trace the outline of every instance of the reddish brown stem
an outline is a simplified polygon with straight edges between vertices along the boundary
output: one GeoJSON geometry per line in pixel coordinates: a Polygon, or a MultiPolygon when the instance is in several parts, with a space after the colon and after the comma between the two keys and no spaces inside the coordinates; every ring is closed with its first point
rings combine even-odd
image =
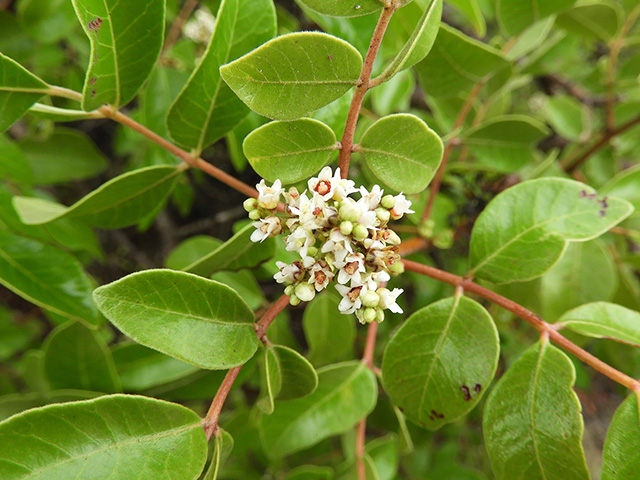
{"type": "Polygon", "coordinates": [[[265,313],[260,320],[254,325],[254,329],[259,339],[264,342],[265,338],[266,332],[270,325],[277,316],[289,303],[290,296],[283,294],[265,313]]]}
{"type": "MultiPolygon", "coordinates": [[[[367,417],[365,416],[359,423],[357,427],[356,448],[356,455],[358,475],[358,480],[366,480],[366,471],[364,462],[364,458],[366,435],[366,431],[367,417]]],[[[368,325],[367,336],[362,361],[370,370],[374,370],[373,359],[375,347],[378,323],[373,322],[368,325]]]]}
{"type": "MultiPolygon", "coordinates": [[[[432,211],[435,199],[440,189],[442,181],[447,165],[449,157],[454,147],[458,142],[457,134],[449,140],[443,152],[443,157],[430,188],[429,195],[425,209],[421,220],[425,221],[429,219],[432,211]]],[[[453,132],[456,132],[464,123],[472,107],[474,102],[485,84],[485,82],[480,82],[475,85],[467,98],[456,119],[453,126],[453,132]]]]}
{"type": "Polygon", "coordinates": [[[573,173],[594,154],[607,145],[610,141],[610,140],[639,124],[640,124],[640,114],[622,125],[612,130],[604,132],[598,141],[597,141],[585,151],[576,158],[570,158],[565,162],[565,171],[569,173],[573,173]]]}
{"type": "Polygon", "coordinates": [[[186,0],[181,10],[172,25],[164,43],[162,50],[164,53],[173,46],[180,36],[183,27],[187,20],[191,15],[197,6],[198,4],[198,0],[186,0]]]}
{"type": "Polygon", "coordinates": [[[352,152],[354,136],[358,118],[362,105],[365,94],[369,89],[374,62],[384,35],[390,20],[397,7],[394,2],[384,7],[373,34],[370,45],[365,58],[363,66],[348,113],[347,119],[341,142],[341,148],[339,156],[339,166],[342,178],[347,178],[348,174],[350,160],[352,152]]]}
{"type": "Polygon", "coordinates": [[[640,381],[634,379],[610,366],[567,339],[556,330],[553,325],[549,324],[534,313],[514,302],[465,278],[428,266],[411,261],[402,259],[406,270],[413,271],[446,283],[462,288],[466,291],[474,293],[502,307],[520,317],[539,331],[547,334],[552,341],[574,355],[582,361],[614,381],[632,390],[640,390],[640,381]]]}
{"type": "Polygon", "coordinates": [[[242,365],[240,365],[229,370],[221,384],[202,424],[206,435],[207,441],[215,434],[218,428],[218,424],[219,416],[225,401],[238,375],[242,365]]]}

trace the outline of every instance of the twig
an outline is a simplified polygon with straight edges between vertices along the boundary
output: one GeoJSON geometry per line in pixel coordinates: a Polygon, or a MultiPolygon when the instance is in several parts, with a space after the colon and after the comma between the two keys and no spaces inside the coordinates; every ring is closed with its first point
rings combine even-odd
{"type": "MultiPolygon", "coordinates": [[[[449,157],[452,151],[454,146],[458,144],[458,139],[457,134],[449,140],[444,150],[442,160],[431,185],[429,195],[425,209],[423,213],[422,220],[424,221],[428,220],[431,214],[435,198],[439,192],[449,157]]],[[[456,132],[464,123],[475,101],[486,82],[478,82],[473,88],[466,100],[457,117],[453,126],[453,132],[456,132]]]]}
{"type": "Polygon", "coordinates": [[[203,427],[206,435],[207,441],[215,434],[218,428],[218,424],[219,416],[225,401],[242,367],[242,364],[229,370],[226,375],[216,394],[214,399],[205,417],[202,422],[203,427]]]}
{"type": "Polygon", "coordinates": [[[566,172],[573,173],[594,154],[604,147],[615,137],[637,125],[640,124],[640,114],[629,121],[618,127],[612,130],[605,131],[596,142],[576,158],[574,159],[570,157],[564,163],[564,168],[566,172]]]}
{"type": "Polygon", "coordinates": [[[259,340],[263,342],[265,341],[266,332],[270,325],[277,316],[289,303],[290,296],[283,294],[265,313],[260,320],[260,321],[254,324],[254,329],[259,340]]]}
{"type": "Polygon", "coordinates": [[[396,9],[395,2],[392,2],[384,7],[381,14],[373,34],[370,45],[365,58],[362,69],[349,110],[341,142],[341,148],[339,156],[339,166],[342,178],[347,178],[353,145],[353,141],[358,118],[364,97],[370,86],[373,65],[385,32],[391,18],[396,9]]]}
{"type": "MultiPolygon", "coordinates": [[[[364,462],[367,417],[366,416],[362,418],[357,427],[356,448],[356,455],[358,475],[359,480],[366,480],[366,470],[364,462]]],[[[362,361],[368,368],[372,370],[374,369],[373,358],[375,348],[378,323],[376,322],[371,322],[368,327],[367,335],[364,352],[362,357],[362,361]]]]}
{"type": "Polygon", "coordinates": [[[578,346],[563,336],[551,325],[529,310],[514,302],[465,278],[428,266],[411,261],[402,259],[406,269],[458,287],[462,287],[465,291],[474,293],[502,307],[520,317],[539,331],[548,334],[551,340],[596,370],[618,383],[631,390],[640,391],[640,381],[634,379],[610,366],[578,346]]]}
{"type": "Polygon", "coordinates": [[[172,25],[162,48],[162,53],[166,52],[173,46],[180,36],[183,26],[198,5],[198,0],[186,0],[181,10],[172,25]]]}

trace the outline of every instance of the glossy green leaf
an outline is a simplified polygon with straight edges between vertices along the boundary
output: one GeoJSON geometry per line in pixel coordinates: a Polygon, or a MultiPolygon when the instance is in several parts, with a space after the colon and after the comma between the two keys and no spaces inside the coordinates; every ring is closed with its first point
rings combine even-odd
{"type": "Polygon", "coordinates": [[[224,242],[216,238],[205,235],[197,235],[186,239],[173,249],[167,258],[165,264],[167,268],[175,270],[182,270],[202,257],[210,253],[220,247],[224,242]]]}
{"type": "Polygon", "coordinates": [[[402,191],[408,194],[420,192],[426,188],[435,174],[442,159],[443,151],[443,143],[439,136],[423,121],[414,115],[406,114],[396,114],[382,118],[374,123],[363,135],[358,150],[363,156],[367,165],[381,182],[397,191],[402,191]]]}
{"type": "Polygon", "coordinates": [[[624,199],[630,202],[635,208],[634,216],[639,215],[640,213],[640,165],[624,170],[614,177],[601,189],[603,193],[620,198],[624,199]]]}
{"type": "Polygon", "coordinates": [[[118,0],[72,0],[80,23],[91,44],[90,60],[84,85],[82,106],[83,110],[94,110],[105,104],[109,104],[116,109],[128,103],[135,95],[147,79],[159,56],[164,37],[165,13],[165,0],[150,0],[131,2],[122,2],[118,0]]]}
{"type": "Polygon", "coordinates": [[[274,411],[275,400],[291,400],[308,396],[318,387],[318,375],[309,361],[293,349],[279,345],[266,345],[264,359],[265,397],[257,403],[262,411],[270,415],[274,411]]]}
{"type": "Polygon", "coordinates": [[[640,347],[640,313],[616,304],[604,302],[594,302],[585,304],[565,313],[556,324],[586,336],[598,338],[609,338],[636,345],[640,347]]]}
{"type": "Polygon", "coordinates": [[[281,36],[271,40],[257,49],[227,65],[221,67],[222,78],[249,108],[262,115],[278,120],[295,120],[334,101],[356,85],[362,68],[362,58],[357,50],[345,41],[327,34],[316,32],[298,32],[281,36]]]}
{"type": "Polygon", "coordinates": [[[93,296],[98,307],[109,320],[125,334],[137,342],[188,363],[209,369],[226,369],[242,364],[252,357],[259,344],[253,328],[254,315],[242,298],[230,288],[217,282],[186,273],[169,270],[148,270],[129,275],[121,279],[96,289],[93,296]]]}
{"type": "Polygon", "coordinates": [[[412,421],[430,430],[434,430],[461,417],[475,407],[495,374],[499,352],[499,343],[497,331],[490,315],[481,305],[465,297],[456,297],[441,300],[418,311],[406,320],[387,345],[382,362],[382,373],[385,390],[393,403],[412,421]]]}
{"type": "Polygon", "coordinates": [[[28,301],[65,317],[95,325],[98,323],[98,315],[90,294],[92,286],[80,263],[71,255],[48,245],[0,230],[0,283],[28,301]]]}
{"type": "Polygon", "coordinates": [[[395,480],[397,472],[399,460],[398,455],[398,438],[394,433],[385,437],[378,438],[372,441],[365,446],[365,450],[372,460],[379,480],[395,480]]]}
{"type": "Polygon", "coordinates": [[[199,152],[232,130],[247,114],[248,110],[223,81],[220,76],[219,66],[245,54],[273,37],[276,33],[276,16],[273,0],[224,0],[220,4],[213,33],[206,51],[200,62],[182,91],[173,103],[167,118],[167,127],[172,138],[179,143],[190,147],[199,152]]]}
{"type": "Polygon", "coordinates": [[[299,0],[303,5],[320,14],[325,15],[339,17],[357,17],[371,14],[382,9],[383,3],[378,0],[299,0]]]}
{"type": "Polygon", "coordinates": [[[541,341],[526,351],[510,368],[497,384],[489,396],[484,411],[483,427],[485,442],[497,480],[590,480],[586,464],[582,444],[583,426],[580,403],[572,388],[575,380],[575,370],[569,358],[547,341],[541,341]]]}
{"type": "Polygon", "coordinates": [[[80,180],[96,176],[107,168],[107,160],[87,135],[79,131],[65,128],[57,128],[51,136],[43,141],[31,140],[31,139],[20,142],[20,147],[23,151],[33,172],[34,184],[51,184],[62,183],[74,180],[80,180]]]}
{"type": "Polygon", "coordinates": [[[532,118],[519,115],[507,115],[494,117],[474,128],[469,129],[465,135],[464,143],[468,146],[471,152],[481,164],[486,165],[501,172],[513,172],[528,163],[533,161],[534,157],[535,144],[544,138],[548,133],[547,129],[543,124],[532,118]]]}
{"type": "Polygon", "coordinates": [[[223,270],[236,270],[254,267],[260,264],[273,256],[275,247],[275,239],[269,238],[260,243],[255,243],[250,240],[250,236],[255,229],[252,224],[248,224],[237,233],[230,239],[208,254],[201,257],[186,266],[182,268],[182,270],[204,276],[208,276],[215,272],[223,270]]]}
{"type": "Polygon", "coordinates": [[[502,29],[509,35],[514,36],[520,33],[533,24],[551,15],[566,9],[575,3],[577,0],[522,0],[518,1],[508,0],[497,0],[497,16],[502,29]]]}
{"type": "Polygon", "coordinates": [[[10,179],[16,182],[29,185],[33,183],[33,173],[23,151],[18,147],[16,143],[4,135],[0,135],[0,157],[2,160],[0,163],[0,180],[10,179]]]}
{"type": "Polygon", "coordinates": [[[14,197],[14,205],[24,223],[31,225],[45,224],[63,218],[81,218],[91,225],[102,228],[120,228],[138,223],[155,211],[162,207],[168,195],[173,189],[178,178],[185,168],[181,166],[156,166],[139,169],[119,176],[107,182],[69,207],[35,197],[14,197]]]}
{"type": "Polygon", "coordinates": [[[113,359],[116,369],[121,380],[124,391],[134,391],[139,392],[160,385],[166,384],[183,378],[199,370],[196,366],[183,362],[154,350],[135,343],[127,343],[118,346],[112,350],[113,359]]]}
{"type": "Polygon", "coordinates": [[[325,292],[325,294],[316,296],[306,307],[303,316],[302,323],[306,339],[309,346],[308,358],[313,364],[318,366],[352,358],[354,341],[356,336],[356,326],[354,316],[341,314],[338,309],[339,300],[325,292]]]}
{"type": "Polygon", "coordinates": [[[431,50],[438,34],[442,14],[443,0],[429,0],[418,23],[403,47],[386,69],[379,77],[387,79],[392,77],[402,70],[411,67],[425,58],[431,50]]]}
{"type": "Polygon", "coordinates": [[[37,77],[29,72],[16,62],[10,58],[0,53],[0,133],[5,131],[16,121],[36,102],[47,93],[49,88],[47,84],[37,77]]]}
{"type": "Polygon", "coordinates": [[[388,115],[395,112],[401,112],[409,110],[412,96],[415,91],[415,86],[414,73],[410,70],[403,70],[387,81],[378,86],[371,91],[371,100],[374,112],[382,116],[388,115]]]}
{"type": "Polygon", "coordinates": [[[577,34],[583,37],[596,39],[608,42],[615,36],[620,27],[623,13],[619,6],[612,2],[600,1],[591,2],[575,5],[574,7],[559,14],[556,20],[556,25],[569,32],[577,34]]]}
{"type": "Polygon", "coordinates": [[[324,367],[318,371],[318,387],[312,394],[306,397],[278,403],[273,414],[262,416],[259,434],[266,452],[271,458],[278,458],[309,447],[328,437],[348,431],[375,406],[377,395],[377,385],[373,374],[362,362],[348,362],[324,367]]]}
{"type": "Polygon", "coordinates": [[[338,148],[333,130],[320,121],[306,118],[295,121],[285,122],[275,121],[262,126],[250,133],[245,139],[243,145],[243,151],[249,162],[256,172],[262,177],[272,182],[279,178],[284,184],[294,183],[308,178],[321,169],[329,160],[333,151],[338,148]]]}
{"type": "Polygon", "coordinates": [[[47,406],[25,412],[0,423],[0,443],[4,446],[0,455],[0,469],[5,480],[66,480],[86,477],[88,471],[93,478],[131,478],[132,471],[139,480],[192,480],[202,471],[207,455],[206,439],[199,417],[192,411],[179,405],[144,397],[123,395],[113,395],[92,400],[47,406]],[[148,461],[156,457],[162,461],[148,461]]]}
{"type": "Polygon", "coordinates": [[[618,276],[614,260],[606,246],[598,239],[592,241],[571,243],[560,260],[540,279],[540,299],[542,316],[548,321],[553,321],[569,310],[585,303],[597,301],[608,301],[613,298],[618,286],[618,276]]]}
{"type": "Polygon", "coordinates": [[[215,436],[212,440],[214,445],[211,461],[205,473],[201,478],[203,480],[216,480],[218,476],[221,467],[230,455],[234,445],[233,437],[225,430],[219,427],[215,436]]]}
{"type": "Polygon", "coordinates": [[[577,141],[583,141],[589,135],[589,131],[591,126],[589,120],[589,109],[577,99],[567,95],[557,95],[548,99],[541,112],[545,115],[547,121],[558,134],[570,140],[577,141]]]}
{"type": "Polygon", "coordinates": [[[248,269],[237,271],[222,271],[211,275],[211,279],[224,284],[235,290],[247,303],[252,310],[256,310],[265,305],[266,301],[261,288],[252,272],[248,269]]]}
{"type": "Polygon", "coordinates": [[[79,390],[49,390],[51,391],[10,394],[0,396],[0,421],[5,420],[12,416],[30,409],[45,406],[54,403],[59,403],[74,402],[80,400],[85,400],[95,398],[104,395],[102,392],[90,392],[79,390]]]}
{"type": "Polygon", "coordinates": [[[111,393],[120,391],[121,387],[112,356],[103,338],[95,330],[91,330],[77,322],[67,322],[54,330],[47,338],[43,346],[44,354],[44,368],[49,383],[53,389],[78,389],[111,393]]]}
{"type": "Polygon", "coordinates": [[[486,34],[486,22],[480,5],[481,1],[477,0],[448,0],[448,2],[461,12],[471,23],[477,36],[482,39],[486,34]]]}
{"type": "Polygon", "coordinates": [[[579,182],[558,178],[543,178],[521,183],[508,189],[493,199],[477,219],[472,234],[470,252],[471,273],[497,283],[530,280],[543,274],[557,262],[566,248],[567,241],[584,241],[597,237],[628,216],[634,208],[626,201],[610,197],[605,201],[591,188],[579,182]]]}
{"type": "Polygon", "coordinates": [[[426,59],[417,65],[420,80],[427,95],[439,97],[454,97],[461,93],[470,91],[475,84],[483,81],[510,65],[499,51],[471,38],[452,28],[442,24],[432,49],[426,59]]]}
{"type": "Polygon", "coordinates": [[[640,393],[634,391],[616,411],[608,431],[604,447],[604,462],[602,472],[602,480],[616,480],[631,479],[636,476],[640,468],[640,393]]]}

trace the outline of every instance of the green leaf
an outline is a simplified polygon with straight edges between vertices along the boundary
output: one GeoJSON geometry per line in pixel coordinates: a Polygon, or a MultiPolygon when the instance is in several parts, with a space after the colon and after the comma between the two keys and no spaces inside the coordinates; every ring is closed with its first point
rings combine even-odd
{"type": "Polygon", "coordinates": [[[167,127],[172,138],[179,143],[190,147],[199,152],[232,130],[247,115],[248,110],[223,81],[220,76],[219,66],[245,54],[273,37],[276,33],[276,15],[272,0],[223,0],[219,9],[214,30],[205,54],[182,91],[176,99],[169,112],[167,119],[167,127]]]}
{"type": "Polygon", "coordinates": [[[575,5],[574,7],[559,14],[556,20],[556,25],[569,32],[577,34],[583,37],[590,38],[607,42],[613,39],[620,27],[622,18],[624,14],[621,8],[614,3],[603,1],[593,1],[588,3],[575,5]]]}
{"type": "Polygon", "coordinates": [[[543,178],[521,183],[508,189],[493,199],[477,219],[471,236],[470,257],[471,273],[497,283],[531,280],[543,274],[559,260],[566,247],[567,241],[585,241],[597,237],[627,217],[634,208],[626,201],[610,197],[605,201],[597,197],[593,189],[579,182],[558,178],[543,178]]]}
{"type": "Polygon", "coordinates": [[[94,325],[98,324],[98,315],[90,295],[92,287],[90,279],[86,275],[82,266],[74,257],[53,247],[0,230],[0,283],[28,301],[65,317],[94,325]]]}
{"type": "Polygon", "coordinates": [[[278,458],[302,450],[315,444],[328,437],[348,431],[375,406],[377,395],[377,385],[373,374],[362,362],[348,362],[324,367],[318,371],[318,387],[312,394],[306,397],[279,403],[273,414],[262,416],[259,433],[266,452],[271,458],[278,458]]]}
{"type": "Polygon", "coordinates": [[[296,468],[288,472],[288,473],[284,480],[333,480],[333,470],[329,467],[324,467],[307,465],[296,468]]]}
{"type": "Polygon", "coordinates": [[[29,33],[40,41],[46,44],[54,43],[69,35],[76,25],[74,12],[72,4],[67,0],[22,0],[17,5],[17,9],[21,23],[29,33]]]}
{"type": "Polygon", "coordinates": [[[117,328],[137,342],[188,363],[207,369],[226,369],[242,364],[252,357],[259,344],[253,328],[254,315],[242,298],[230,288],[217,282],[186,273],[168,270],[148,270],[135,273],[96,289],[93,296],[98,307],[117,328]]]}
{"type": "Polygon", "coordinates": [[[577,0],[523,0],[519,1],[505,0],[497,0],[497,7],[496,12],[498,20],[503,30],[508,34],[512,36],[516,36],[531,25],[551,15],[566,9],[575,3],[577,0]]]}
{"type": "Polygon", "coordinates": [[[262,126],[250,133],[245,139],[243,145],[243,151],[250,164],[259,175],[269,181],[281,180],[284,185],[307,179],[327,164],[334,150],[338,148],[333,130],[320,121],[306,118],[295,121],[287,122],[275,121],[262,126]]]}
{"type": "Polygon", "coordinates": [[[265,299],[261,288],[252,272],[248,270],[241,270],[239,271],[224,271],[215,273],[210,277],[211,279],[224,284],[235,290],[247,303],[252,310],[257,310],[265,304],[265,299]]]}
{"type": "Polygon", "coordinates": [[[543,317],[548,321],[555,320],[568,310],[588,302],[612,300],[618,287],[618,275],[614,260],[606,246],[598,239],[587,242],[571,243],[558,263],[541,278],[540,299],[543,317]]]}
{"type": "Polygon", "coordinates": [[[54,184],[94,177],[105,170],[108,164],[106,159],[87,135],[79,131],[65,128],[57,128],[50,137],[43,141],[27,140],[20,142],[20,147],[23,151],[33,172],[34,184],[54,184]]]}
{"type": "Polygon", "coordinates": [[[35,103],[49,91],[49,86],[39,78],[29,72],[16,62],[10,58],[0,53],[0,133],[5,131],[16,121],[35,103]]]}
{"type": "Polygon", "coordinates": [[[318,387],[318,375],[309,361],[293,349],[278,345],[266,345],[264,361],[264,369],[266,396],[258,402],[258,407],[267,414],[271,414],[274,409],[274,403],[276,399],[284,401],[308,396],[318,387]]]}
{"type": "Polygon", "coordinates": [[[144,397],[124,395],[113,395],[92,400],[48,406],[27,411],[0,423],[0,443],[4,446],[0,455],[0,470],[6,480],[64,480],[86,477],[88,471],[93,478],[131,478],[132,471],[139,480],[192,480],[202,471],[207,455],[206,439],[199,417],[192,411],[179,405],[144,397]],[[150,458],[161,458],[161,461],[149,461],[150,458]]]}
{"type": "Polygon", "coordinates": [[[572,389],[575,381],[575,370],[570,359],[547,341],[539,342],[525,352],[510,368],[497,384],[489,396],[484,411],[483,428],[486,446],[497,480],[589,480],[590,476],[586,466],[582,445],[583,425],[578,398],[572,389]]]}
{"type": "Polygon", "coordinates": [[[320,14],[337,17],[357,17],[371,14],[382,9],[383,3],[379,0],[355,0],[351,1],[347,0],[299,0],[303,5],[320,14]]]}
{"type": "Polygon", "coordinates": [[[439,136],[432,130],[418,117],[408,114],[396,114],[378,119],[363,135],[358,150],[363,156],[365,162],[379,180],[390,188],[409,194],[420,192],[426,188],[435,174],[442,159],[443,151],[443,144],[439,136]]]}
{"type": "Polygon", "coordinates": [[[313,364],[318,366],[352,358],[354,341],[356,336],[356,326],[353,316],[340,314],[338,307],[339,301],[333,296],[326,293],[316,296],[307,306],[303,314],[302,324],[309,349],[308,358],[313,364]]]}
{"type": "MultiPolygon", "coordinates": [[[[426,7],[418,23],[403,47],[386,69],[379,77],[389,79],[396,75],[399,71],[409,68],[422,60],[428,55],[432,48],[438,34],[442,14],[443,0],[429,0],[429,4],[426,7]]],[[[399,14],[402,15],[402,9],[399,14]]]]}
{"type": "Polygon", "coordinates": [[[407,418],[427,429],[434,430],[463,416],[476,406],[495,374],[499,352],[499,343],[497,331],[490,315],[481,305],[465,297],[456,297],[441,300],[418,311],[406,320],[387,345],[382,362],[383,385],[393,404],[397,405],[407,418]]]}
{"type": "Polygon", "coordinates": [[[610,180],[601,190],[603,193],[624,199],[630,202],[635,208],[634,216],[640,214],[640,165],[624,170],[610,180]]]}
{"type": "Polygon", "coordinates": [[[514,172],[528,163],[533,161],[534,157],[535,144],[545,137],[548,133],[547,129],[543,124],[532,118],[520,115],[503,115],[505,116],[494,117],[474,128],[469,129],[465,134],[464,144],[468,146],[471,152],[481,164],[486,165],[501,172],[514,172]]]}
{"type": "Polygon", "coordinates": [[[640,313],[616,304],[604,302],[594,302],[583,305],[565,313],[555,325],[561,326],[586,336],[598,338],[608,338],[640,346],[640,313]]]}
{"type": "Polygon", "coordinates": [[[373,89],[371,93],[371,100],[374,112],[382,116],[388,115],[395,112],[402,112],[410,109],[411,98],[415,90],[415,86],[414,73],[410,70],[403,70],[397,74],[392,78],[373,89]]]}
{"type": "Polygon", "coordinates": [[[164,37],[165,13],[165,0],[150,0],[131,2],[122,2],[118,0],[72,0],[79,20],[91,44],[90,61],[87,71],[83,91],[82,109],[87,110],[94,110],[105,104],[110,104],[113,108],[117,109],[131,101],[150,74],[159,56],[164,37]]]}
{"type": "Polygon", "coordinates": [[[182,242],[171,251],[165,262],[165,266],[170,269],[177,270],[182,270],[202,257],[217,249],[223,242],[216,238],[205,235],[198,235],[189,238],[182,242]]]}
{"type": "Polygon", "coordinates": [[[194,366],[163,354],[157,351],[135,343],[127,343],[116,346],[112,352],[116,368],[124,391],[142,391],[160,385],[166,384],[183,378],[200,370],[194,366]]]}
{"type": "Polygon", "coordinates": [[[269,238],[260,243],[255,243],[250,240],[250,236],[255,229],[252,224],[248,224],[237,233],[230,239],[211,252],[199,258],[188,265],[184,266],[182,270],[204,276],[208,276],[215,272],[223,270],[236,270],[255,267],[273,256],[275,249],[275,238],[269,238]]]}
{"type": "Polygon", "coordinates": [[[185,168],[181,166],[154,166],[140,169],[121,175],[107,182],[69,207],[38,198],[28,197],[14,197],[14,205],[24,223],[31,225],[45,224],[63,218],[81,218],[91,225],[101,228],[119,228],[136,224],[161,207],[185,168]]]}
{"type": "Polygon", "coordinates": [[[104,340],[97,331],[89,329],[77,322],[67,322],[54,330],[47,338],[43,346],[44,354],[44,367],[49,383],[53,389],[78,389],[111,393],[120,391],[121,387],[112,356],[104,340]]]}
{"type": "Polygon", "coordinates": [[[356,49],[345,41],[324,33],[314,32],[298,32],[281,36],[271,40],[255,50],[229,64],[222,66],[220,70],[223,79],[248,107],[261,115],[280,120],[295,120],[334,101],[356,85],[362,68],[362,57],[356,49]]]}
{"type": "Polygon", "coordinates": [[[378,438],[369,443],[365,447],[365,452],[371,457],[377,475],[379,480],[395,480],[399,464],[398,453],[398,439],[395,434],[391,434],[384,437],[378,438]]]}
{"type": "Polygon", "coordinates": [[[602,473],[602,480],[615,480],[632,479],[636,475],[640,468],[640,393],[634,391],[616,411],[608,431],[604,447],[604,461],[602,473]]]}
{"type": "Polygon", "coordinates": [[[505,59],[499,51],[471,38],[452,28],[442,24],[432,49],[426,59],[416,66],[418,71],[420,80],[427,95],[439,97],[453,97],[459,94],[468,92],[476,84],[486,80],[496,73],[509,66],[509,62],[505,59]]]}
{"type": "Polygon", "coordinates": [[[589,108],[576,99],[567,95],[556,95],[548,99],[542,111],[550,125],[560,135],[570,140],[577,141],[583,141],[588,138],[589,132],[591,127],[589,119],[589,108]]]}
{"type": "Polygon", "coordinates": [[[0,135],[0,158],[3,160],[0,163],[0,179],[10,179],[16,182],[29,185],[33,184],[33,174],[25,156],[22,150],[18,147],[16,143],[4,135],[0,135]]]}
{"type": "Polygon", "coordinates": [[[480,7],[480,0],[448,0],[448,2],[461,12],[471,23],[473,25],[475,33],[479,38],[483,38],[486,34],[486,22],[482,11],[480,7]]]}
{"type": "Polygon", "coordinates": [[[217,480],[220,468],[230,455],[234,445],[234,441],[232,436],[228,432],[219,427],[213,439],[214,446],[211,461],[207,470],[201,478],[203,480],[217,480]]]}
{"type": "Polygon", "coordinates": [[[5,420],[12,416],[30,409],[45,406],[54,403],[62,403],[95,398],[103,395],[103,393],[97,392],[90,392],[78,390],[61,390],[55,391],[38,392],[11,394],[0,396],[0,421],[5,420]]]}

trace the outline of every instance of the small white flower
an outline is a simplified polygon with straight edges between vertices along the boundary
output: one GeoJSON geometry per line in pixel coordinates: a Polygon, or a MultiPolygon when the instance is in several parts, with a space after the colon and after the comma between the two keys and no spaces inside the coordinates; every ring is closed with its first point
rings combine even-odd
{"type": "Polygon", "coordinates": [[[313,286],[308,283],[299,283],[295,288],[295,295],[301,300],[307,302],[311,301],[315,296],[316,291],[313,286]]]}
{"type": "Polygon", "coordinates": [[[362,196],[362,198],[367,204],[369,210],[375,210],[380,204],[384,191],[377,184],[372,187],[370,192],[362,185],[359,190],[362,196]]]}
{"type": "Polygon", "coordinates": [[[359,286],[352,288],[342,285],[336,285],[336,288],[343,297],[338,308],[341,313],[346,314],[351,314],[363,306],[360,298],[360,296],[364,289],[366,292],[366,287],[362,286],[359,286]]]}
{"type": "Polygon", "coordinates": [[[260,183],[255,186],[259,193],[257,200],[260,207],[271,210],[276,208],[280,200],[280,195],[284,193],[284,189],[281,186],[281,182],[279,179],[275,181],[271,187],[267,187],[263,178],[260,183]]]}
{"type": "Polygon", "coordinates": [[[355,187],[355,182],[351,180],[347,179],[341,179],[340,176],[340,168],[337,168],[335,175],[335,177],[339,178],[338,184],[335,187],[333,199],[337,201],[341,201],[346,198],[350,194],[358,191],[355,187]]]}
{"type": "Polygon", "coordinates": [[[316,239],[312,232],[300,226],[285,238],[287,251],[298,251],[303,259],[307,256],[308,248],[315,243],[316,239]]]}
{"type": "Polygon", "coordinates": [[[279,283],[293,283],[301,279],[305,271],[302,262],[296,261],[291,264],[286,264],[285,262],[277,261],[275,265],[279,268],[279,272],[275,273],[273,278],[279,283]]]}
{"type": "Polygon", "coordinates": [[[349,238],[340,232],[339,228],[334,228],[331,232],[328,239],[321,248],[321,253],[333,253],[334,257],[338,262],[342,262],[348,254],[353,253],[353,249],[349,238]]]}
{"type": "Polygon", "coordinates": [[[326,288],[334,276],[334,273],[329,265],[326,261],[322,260],[315,263],[309,270],[310,277],[309,282],[315,286],[316,291],[320,291],[326,288]]]}
{"type": "Polygon", "coordinates": [[[208,43],[213,32],[215,24],[215,18],[211,12],[205,6],[197,10],[194,15],[195,19],[188,21],[183,28],[183,34],[188,38],[197,42],[205,44],[208,43]]]}
{"type": "Polygon", "coordinates": [[[309,190],[321,196],[325,200],[330,200],[333,198],[336,188],[340,182],[340,177],[339,168],[334,175],[330,167],[326,166],[321,171],[318,177],[309,178],[308,185],[309,190]]]}
{"type": "Polygon", "coordinates": [[[395,205],[390,211],[392,219],[396,220],[400,218],[405,214],[410,213],[416,213],[410,209],[412,202],[406,199],[404,195],[401,193],[395,197],[395,205]]]}
{"type": "Polygon", "coordinates": [[[281,224],[279,218],[275,217],[268,217],[252,224],[256,229],[252,234],[250,238],[253,242],[262,242],[269,237],[278,235],[282,231],[281,224]]]}
{"type": "Polygon", "coordinates": [[[333,263],[339,269],[338,278],[338,282],[341,284],[347,284],[350,280],[352,288],[363,284],[363,280],[362,273],[366,273],[364,262],[364,258],[362,254],[355,253],[347,256],[343,261],[337,261],[333,263]]]}
{"type": "Polygon", "coordinates": [[[395,288],[391,291],[385,288],[381,288],[376,291],[380,297],[380,301],[379,306],[384,309],[387,309],[395,313],[403,313],[403,311],[396,301],[400,294],[402,294],[404,290],[403,289],[395,288]]]}

